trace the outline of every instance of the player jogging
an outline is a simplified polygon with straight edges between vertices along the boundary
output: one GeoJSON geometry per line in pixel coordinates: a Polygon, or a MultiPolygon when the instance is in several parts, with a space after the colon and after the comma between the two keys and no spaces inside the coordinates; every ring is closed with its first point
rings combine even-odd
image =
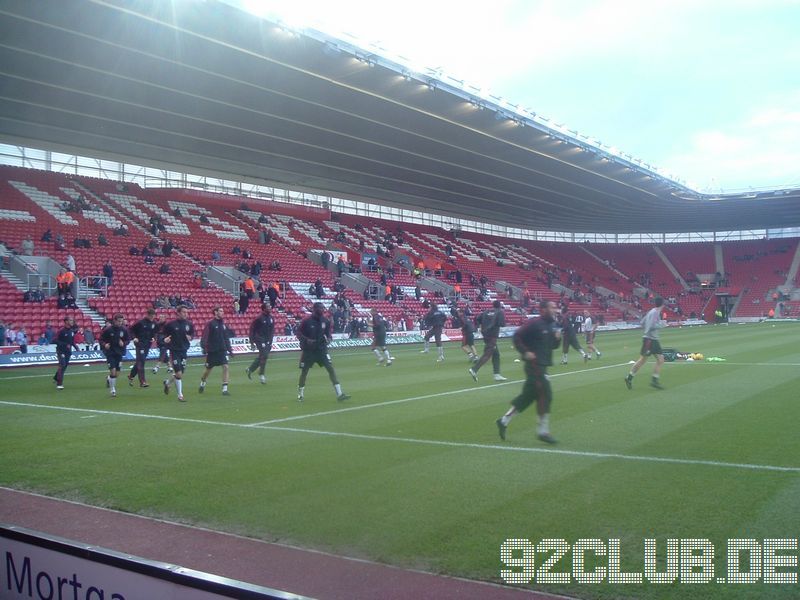
{"type": "Polygon", "coordinates": [[[64,318],[64,327],[57,333],[56,340],[56,352],[59,366],[57,371],[53,378],[56,384],[58,390],[64,389],[63,381],[65,373],[70,361],[72,349],[80,350],[74,341],[75,334],[77,330],[73,317],[68,316],[64,318]]]}
{"type": "Polygon", "coordinates": [[[647,312],[641,321],[644,331],[640,357],[632,367],[625,379],[625,383],[628,389],[632,389],[633,380],[635,375],[652,354],[656,357],[656,361],[653,371],[650,385],[657,389],[663,389],[660,380],[660,371],[664,361],[663,351],[660,342],[659,330],[668,324],[661,317],[661,308],[663,304],[663,299],[657,295],[654,300],[655,306],[647,312]]]}
{"type": "Polygon", "coordinates": [[[602,353],[596,348],[595,343],[596,332],[598,325],[594,320],[588,310],[584,310],[584,315],[583,332],[584,330],[586,345],[589,353],[594,352],[597,358],[600,359],[602,353]]]}
{"type": "Polygon", "coordinates": [[[505,326],[505,319],[501,301],[496,299],[493,303],[492,308],[480,314],[476,319],[476,324],[480,326],[482,335],[484,340],[484,351],[477,363],[469,369],[469,373],[476,383],[478,380],[477,373],[481,367],[491,359],[493,367],[494,377],[494,381],[505,381],[506,379],[500,372],[500,353],[497,347],[497,342],[500,328],[505,326]]]}
{"type": "Polygon", "coordinates": [[[101,344],[105,351],[109,372],[109,376],[108,380],[110,389],[110,393],[113,398],[117,395],[116,388],[116,381],[120,368],[121,363],[130,339],[128,331],[124,326],[124,316],[118,312],[113,318],[112,325],[106,328],[101,335],[101,344]]]}
{"type": "Polygon", "coordinates": [[[475,343],[475,327],[472,321],[467,317],[465,315],[463,310],[459,308],[460,309],[456,309],[456,317],[461,321],[462,342],[461,349],[468,357],[470,361],[474,363],[478,361],[477,353],[474,345],[475,343]]]}
{"type": "Polygon", "coordinates": [[[222,366],[222,395],[229,396],[229,371],[228,356],[233,354],[227,328],[223,320],[224,312],[223,307],[217,306],[213,308],[213,317],[205,326],[201,339],[201,348],[206,357],[205,370],[201,377],[198,393],[203,393],[206,386],[207,379],[214,367],[222,366]]]}
{"type": "Polygon", "coordinates": [[[430,308],[423,319],[429,329],[424,338],[424,349],[420,352],[425,353],[429,353],[430,341],[432,336],[435,340],[438,352],[437,362],[444,362],[444,350],[441,339],[443,328],[448,316],[443,312],[439,310],[436,302],[431,302],[430,308]]]}
{"type": "Polygon", "coordinates": [[[373,332],[373,339],[371,348],[378,360],[377,366],[383,365],[388,366],[392,365],[393,359],[386,347],[387,324],[385,318],[375,308],[371,308],[371,320],[373,332]]]}
{"type": "Polygon", "coordinates": [[[520,354],[525,366],[526,380],[521,393],[512,400],[510,409],[496,421],[500,437],[505,441],[507,427],[512,418],[525,410],[536,401],[538,419],[537,438],[546,443],[555,444],[556,440],[550,435],[549,425],[550,409],[552,401],[552,391],[546,368],[552,364],[552,350],[558,347],[561,334],[557,328],[555,319],[556,307],[552,301],[542,300],[539,305],[540,317],[529,320],[516,331],[513,338],[514,346],[520,354]]]}
{"type": "Polygon", "coordinates": [[[250,342],[258,351],[258,355],[246,370],[246,374],[249,380],[253,372],[258,369],[261,384],[266,384],[265,368],[272,346],[275,326],[274,319],[271,314],[271,307],[269,302],[263,302],[261,306],[262,313],[252,321],[249,331],[249,336],[250,342]]]}
{"type": "Polygon", "coordinates": [[[327,348],[328,343],[332,340],[331,323],[324,315],[325,309],[322,303],[318,302],[313,305],[312,314],[304,319],[300,324],[296,334],[302,350],[299,366],[301,370],[298,386],[298,402],[302,402],[304,398],[304,390],[308,372],[313,365],[317,364],[325,368],[333,385],[338,401],[345,401],[351,397],[343,392],[330,359],[327,348]]]}
{"type": "Polygon", "coordinates": [[[580,345],[575,330],[574,325],[569,315],[568,308],[563,308],[558,322],[562,330],[562,355],[561,364],[564,365],[568,364],[568,356],[569,348],[572,347],[580,352],[585,362],[591,359],[590,355],[586,353],[580,345]]]}
{"type": "Polygon", "coordinates": [[[173,372],[170,362],[171,358],[169,352],[168,346],[164,341],[165,336],[163,331],[166,322],[159,318],[157,320],[156,345],[159,350],[159,355],[158,360],[153,367],[152,372],[157,375],[161,364],[166,365],[168,374],[173,372]]]}
{"type": "Polygon", "coordinates": [[[188,309],[182,305],[177,307],[175,320],[165,323],[163,330],[165,343],[170,352],[173,372],[170,378],[163,381],[165,394],[169,394],[170,387],[174,382],[179,402],[185,401],[182,391],[182,378],[187,362],[187,354],[191,341],[195,334],[194,326],[188,319],[188,309]]]}
{"type": "Polygon", "coordinates": [[[153,340],[158,329],[158,325],[155,320],[156,314],[155,309],[148,309],[145,317],[135,323],[129,330],[133,340],[135,351],[135,362],[130,371],[128,377],[129,386],[133,386],[134,377],[138,375],[140,388],[150,387],[145,378],[145,364],[153,340]]]}

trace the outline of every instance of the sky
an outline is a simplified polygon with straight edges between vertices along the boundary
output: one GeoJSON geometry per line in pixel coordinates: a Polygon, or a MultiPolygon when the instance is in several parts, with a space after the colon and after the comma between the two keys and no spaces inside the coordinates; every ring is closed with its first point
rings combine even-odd
{"type": "Polygon", "coordinates": [[[338,37],[344,32],[422,65],[437,69],[557,122],[673,174],[694,189],[709,193],[800,187],[800,0],[494,0],[490,2],[439,0],[406,0],[399,2],[351,0],[241,0],[248,10],[299,28],[310,27],[338,37]]]}

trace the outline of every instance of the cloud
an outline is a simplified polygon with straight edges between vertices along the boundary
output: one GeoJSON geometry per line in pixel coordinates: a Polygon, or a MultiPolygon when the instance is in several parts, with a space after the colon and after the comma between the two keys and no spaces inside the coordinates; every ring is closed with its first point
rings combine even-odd
{"type": "Polygon", "coordinates": [[[683,179],[694,182],[701,191],[738,191],[753,188],[759,189],[800,186],[800,146],[797,142],[800,138],[800,90],[768,99],[766,104],[756,107],[737,122],[733,122],[724,127],[694,132],[688,150],[678,155],[667,157],[662,161],[666,168],[683,179]]]}

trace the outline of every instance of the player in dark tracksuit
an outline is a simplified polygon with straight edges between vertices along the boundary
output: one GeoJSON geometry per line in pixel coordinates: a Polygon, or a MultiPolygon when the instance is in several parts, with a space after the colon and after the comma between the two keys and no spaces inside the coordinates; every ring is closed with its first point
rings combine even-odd
{"type": "Polygon", "coordinates": [[[114,315],[112,326],[103,330],[101,337],[101,346],[105,350],[109,372],[109,383],[111,397],[116,397],[116,381],[127,346],[130,341],[130,337],[128,331],[124,326],[124,316],[119,313],[114,315]]]}
{"type": "Polygon", "coordinates": [[[195,330],[192,322],[188,320],[188,309],[182,305],[176,308],[177,319],[165,323],[163,329],[164,341],[170,353],[173,372],[170,378],[164,380],[164,393],[169,394],[170,385],[174,382],[179,402],[185,401],[182,392],[182,377],[186,366],[188,349],[195,334],[195,330]]]}
{"type": "Polygon", "coordinates": [[[542,301],[539,306],[541,315],[525,323],[515,332],[513,340],[515,347],[520,353],[525,366],[526,380],[521,393],[512,400],[510,409],[496,421],[500,437],[505,440],[507,426],[512,418],[536,402],[539,421],[537,433],[540,440],[552,444],[556,443],[549,430],[550,406],[552,402],[552,391],[546,371],[548,366],[552,365],[552,350],[558,347],[561,334],[556,326],[555,318],[556,308],[552,301],[542,301]]]}
{"type": "Polygon", "coordinates": [[[373,351],[378,359],[378,365],[391,366],[393,359],[386,347],[387,323],[384,317],[375,308],[371,308],[371,320],[373,331],[373,341],[371,346],[373,351]]]}
{"type": "Polygon", "coordinates": [[[424,338],[425,347],[421,352],[425,353],[429,352],[430,340],[432,336],[435,340],[438,351],[437,363],[444,361],[444,350],[441,339],[442,332],[448,316],[438,308],[437,304],[432,302],[429,311],[425,314],[424,321],[429,328],[424,338]]]}
{"type": "Polygon", "coordinates": [[[221,366],[223,374],[222,395],[229,395],[229,371],[228,356],[233,353],[230,341],[230,336],[223,319],[224,311],[222,307],[216,306],[213,310],[213,318],[209,321],[204,329],[201,339],[201,347],[206,356],[205,370],[201,377],[199,393],[203,393],[206,385],[207,378],[215,366],[221,366]]]}
{"type": "Polygon", "coordinates": [[[129,385],[132,386],[134,377],[138,375],[140,388],[150,387],[145,378],[145,363],[154,338],[157,332],[159,327],[156,321],[156,313],[154,309],[149,309],[144,317],[128,329],[133,339],[135,351],[135,362],[129,373],[128,378],[129,385]]]}
{"type": "Polygon", "coordinates": [[[467,317],[462,309],[456,309],[456,316],[459,320],[461,324],[462,340],[461,348],[473,363],[478,361],[478,357],[474,346],[475,342],[475,326],[469,317],[467,317]]]}
{"type": "Polygon", "coordinates": [[[271,307],[268,301],[261,304],[262,313],[252,321],[249,331],[249,335],[250,343],[258,349],[258,355],[246,370],[247,377],[250,379],[253,372],[258,369],[261,384],[266,383],[265,368],[272,346],[274,335],[275,326],[274,319],[271,314],[271,307]]]}
{"type": "Polygon", "coordinates": [[[494,381],[504,381],[507,379],[500,374],[500,353],[497,347],[497,342],[499,335],[500,328],[505,326],[505,318],[501,303],[498,299],[493,302],[493,308],[482,313],[476,318],[476,323],[480,326],[482,335],[484,340],[484,351],[477,363],[468,371],[477,383],[477,373],[481,367],[491,359],[493,367],[494,377],[494,381]]]}
{"type": "Polygon", "coordinates": [[[53,378],[58,389],[64,389],[63,383],[64,375],[70,361],[72,349],[79,350],[78,346],[74,343],[74,337],[77,330],[73,317],[64,317],[64,327],[57,333],[56,340],[56,350],[59,366],[57,371],[53,378]]]}
{"type": "Polygon", "coordinates": [[[298,387],[298,401],[302,402],[304,398],[304,389],[308,372],[313,365],[317,364],[324,367],[328,373],[339,401],[347,400],[351,397],[343,392],[330,359],[327,348],[328,343],[332,340],[331,323],[324,315],[325,309],[322,303],[317,302],[313,306],[312,314],[304,319],[298,327],[296,335],[300,343],[302,352],[299,366],[301,370],[298,387]]]}
{"type": "Polygon", "coordinates": [[[157,317],[156,323],[157,327],[155,339],[157,348],[159,349],[159,355],[158,360],[151,371],[155,374],[158,373],[160,365],[166,365],[168,374],[172,372],[171,362],[171,358],[169,354],[168,344],[164,340],[165,336],[164,329],[166,322],[157,317]]]}
{"type": "Polygon", "coordinates": [[[581,346],[578,339],[573,322],[570,318],[567,308],[563,308],[559,317],[558,322],[562,330],[562,355],[561,364],[568,364],[568,354],[570,346],[577,350],[582,356],[586,363],[591,357],[584,350],[581,346]]]}

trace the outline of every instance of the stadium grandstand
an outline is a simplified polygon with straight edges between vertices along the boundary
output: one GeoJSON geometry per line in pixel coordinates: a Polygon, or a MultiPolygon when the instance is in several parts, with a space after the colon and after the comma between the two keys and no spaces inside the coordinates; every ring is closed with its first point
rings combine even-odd
{"type": "MultiPolygon", "coordinates": [[[[709,318],[723,299],[726,316],[755,319],[797,297],[798,189],[713,197],[694,192],[642,162],[568,135],[532,114],[516,113],[468,91],[465,85],[412,71],[401,64],[314,31],[293,32],[274,24],[263,27],[263,38],[253,31],[263,22],[225,3],[186,3],[186,9],[166,14],[164,6],[119,2],[77,2],[55,14],[34,3],[9,3],[4,20],[4,90],[0,128],[2,135],[2,238],[8,255],[17,254],[26,235],[35,241],[36,253],[53,259],[38,273],[26,273],[32,266],[16,265],[16,278],[3,278],[3,307],[33,335],[58,315],[55,276],[70,252],[78,264],[77,317],[83,327],[119,310],[137,314],[161,297],[191,296],[201,308],[238,301],[238,286],[257,262],[256,283],[281,289],[280,326],[301,316],[317,279],[330,301],[337,285],[356,298],[354,316],[376,306],[396,321],[418,317],[413,268],[422,261],[425,291],[453,300],[490,302],[498,296],[522,315],[535,299],[550,298],[599,312],[604,321],[636,320],[648,296],[665,296],[673,318],[709,318]],[[48,298],[37,307],[21,303],[24,291],[42,283],[48,298]],[[116,268],[113,287],[93,290],[107,260],[116,268]],[[133,33],[144,28],[159,43],[144,53],[133,33]],[[218,18],[238,25],[223,32],[207,29],[218,18]],[[64,237],[64,244],[40,243],[46,230],[64,237]],[[344,254],[349,276],[342,283],[336,261],[344,254]],[[154,249],[149,266],[131,249],[154,249]],[[176,248],[166,262],[160,253],[166,240],[176,248]],[[245,248],[253,258],[242,261],[231,248],[245,248]],[[102,232],[110,243],[98,253],[97,238],[102,232]],[[271,245],[258,244],[261,231],[268,232],[271,245]],[[324,268],[318,259],[325,252],[334,259],[324,268]],[[76,248],[75,238],[95,244],[76,248]],[[113,234],[124,223],[128,236],[113,234]],[[145,274],[153,288],[138,285],[145,274]],[[281,272],[267,270],[276,260],[281,272]],[[171,272],[158,273],[165,261],[171,272]]],[[[255,304],[231,320],[235,331],[243,334],[255,304]]]]}
{"type": "Polygon", "coordinates": [[[511,326],[524,322],[543,298],[577,311],[589,310],[602,324],[636,324],[657,295],[664,298],[668,320],[698,323],[719,319],[746,321],[774,316],[800,319],[800,189],[709,195],[692,189],[639,160],[585,138],[434,71],[420,71],[371,49],[312,30],[299,31],[253,17],[232,3],[207,1],[141,2],[118,0],[73,0],[53,10],[49,3],[9,0],[0,6],[0,86],[0,320],[26,330],[33,347],[48,322],[56,326],[68,313],[96,339],[106,319],[119,311],[134,320],[152,307],[165,319],[185,301],[205,315],[216,305],[228,307],[227,322],[237,336],[245,336],[261,302],[244,300],[243,286],[249,277],[264,296],[269,288],[277,290],[276,330],[289,332],[318,299],[329,305],[344,297],[349,319],[337,325],[344,333],[376,307],[396,329],[415,329],[425,310],[420,297],[482,312],[501,299],[511,326]],[[57,278],[73,260],[76,279],[66,295],[57,278]]]}

